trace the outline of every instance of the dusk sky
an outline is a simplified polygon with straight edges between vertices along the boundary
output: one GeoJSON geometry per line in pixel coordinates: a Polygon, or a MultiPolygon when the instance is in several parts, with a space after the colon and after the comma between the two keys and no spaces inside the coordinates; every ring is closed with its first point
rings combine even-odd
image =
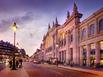
{"type": "Polygon", "coordinates": [[[101,8],[103,8],[103,0],[0,0],[0,40],[8,41],[12,43],[13,43],[13,32],[10,27],[14,22],[16,22],[18,27],[16,39],[16,43],[17,41],[19,44],[18,48],[23,48],[25,49],[27,54],[32,55],[35,51],[38,47],[39,48],[43,38],[43,35],[46,34],[49,22],[50,23],[52,27],[52,23],[55,19],[57,17],[60,24],[64,24],[63,23],[66,19],[66,15],[67,11],[70,11],[71,14],[72,10],[72,9],[74,1],[76,2],[79,10],[83,15],[83,16],[82,20],[86,18],[92,14],[94,12],[100,9],[101,8]]]}

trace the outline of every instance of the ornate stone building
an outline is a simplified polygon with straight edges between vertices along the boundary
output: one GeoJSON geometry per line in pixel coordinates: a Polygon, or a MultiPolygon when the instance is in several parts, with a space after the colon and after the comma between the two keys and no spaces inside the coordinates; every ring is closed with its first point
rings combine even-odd
{"type": "Polygon", "coordinates": [[[80,21],[82,14],[78,11],[78,7],[77,7],[76,3],[74,3],[73,10],[71,16],[69,12],[67,12],[67,18],[63,25],[60,25],[58,22],[57,17],[54,23],[53,21],[53,25],[52,27],[48,26],[48,30],[47,34],[43,37],[43,42],[41,50],[41,53],[42,51],[44,56],[43,59],[46,60],[50,60],[50,58],[57,58],[60,62],[68,64],[73,63],[76,65],[90,66],[94,66],[95,64],[99,65],[103,65],[103,8],[94,13],[86,19],[82,21],[80,21]]]}

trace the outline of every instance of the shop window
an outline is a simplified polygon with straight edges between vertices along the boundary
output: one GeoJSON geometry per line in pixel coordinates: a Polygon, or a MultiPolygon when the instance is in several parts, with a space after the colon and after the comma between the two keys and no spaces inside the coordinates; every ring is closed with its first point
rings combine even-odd
{"type": "Polygon", "coordinates": [[[100,47],[102,51],[103,49],[103,41],[100,41],[100,47]]]}
{"type": "Polygon", "coordinates": [[[103,65],[103,50],[100,50],[100,65],[103,65]]]}
{"type": "Polygon", "coordinates": [[[100,41],[100,50],[101,48],[100,53],[100,65],[103,66],[103,41],[100,41]]]}
{"type": "Polygon", "coordinates": [[[82,57],[82,62],[83,66],[86,66],[86,61],[87,57],[86,46],[85,45],[81,48],[83,48],[82,57]]]}
{"type": "Polygon", "coordinates": [[[86,47],[85,49],[86,46],[84,46],[83,49],[83,59],[86,59],[86,53],[87,55],[86,51],[86,47]]]}
{"type": "Polygon", "coordinates": [[[94,66],[95,62],[95,48],[94,44],[90,44],[91,51],[90,52],[90,66],[94,66]]]}

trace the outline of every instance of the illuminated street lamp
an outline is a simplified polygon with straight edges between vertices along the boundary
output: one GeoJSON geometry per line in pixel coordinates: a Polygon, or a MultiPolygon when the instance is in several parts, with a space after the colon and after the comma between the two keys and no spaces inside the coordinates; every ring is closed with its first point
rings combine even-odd
{"type": "MultiPolygon", "coordinates": [[[[12,24],[12,29],[14,32],[14,46],[15,49],[15,44],[16,34],[17,27],[15,21],[13,25],[12,24]]],[[[15,50],[14,48],[13,56],[13,61],[12,66],[12,70],[16,70],[15,58],[15,54],[16,48],[15,50]]]]}
{"type": "Polygon", "coordinates": [[[56,44],[56,48],[57,47],[60,45],[56,44]]]}
{"type": "Polygon", "coordinates": [[[58,48],[59,46],[57,42],[56,44],[56,55],[57,67],[58,65],[58,55],[57,57],[58,53],[58,48]]]}
{"type": "Polygon", "coordinates": [[[58,54],[58,49],[59,45],[57,43],[56,46],[56,59],[58,54]]]}

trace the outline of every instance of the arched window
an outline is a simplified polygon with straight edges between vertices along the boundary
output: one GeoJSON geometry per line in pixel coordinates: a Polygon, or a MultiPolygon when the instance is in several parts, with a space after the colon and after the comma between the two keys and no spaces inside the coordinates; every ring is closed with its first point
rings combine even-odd
{"type": "Polygon", "coordinates": [[[103,17],[99,22],[99,30],[100,32],[103,31],[103,17]]]}
{"type": "Polygon", "coordinates": [[[93,24],[92,23],[89,27],[88,32],[89,36],[94,35],[95,29],[95,25],[93,24]]]}

